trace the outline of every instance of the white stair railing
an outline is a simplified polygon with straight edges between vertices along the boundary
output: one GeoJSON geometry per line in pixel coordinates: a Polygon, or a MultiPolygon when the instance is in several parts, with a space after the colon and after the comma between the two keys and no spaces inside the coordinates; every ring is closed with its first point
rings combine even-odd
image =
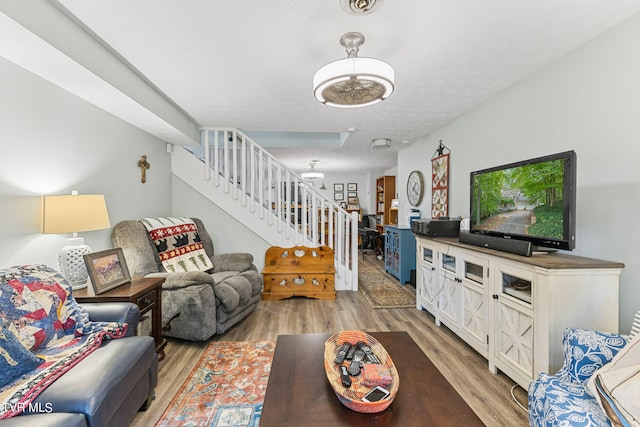
{"type": "MultiPolygon", "coordinates": [[[[268,238],[269,244],[283,246],[282,241],[291,242],[290,246],[303,246],[314,247],[326,245],[334,249],[336,272],[336,289],[358,290],[358,214],[348,212],[316,190],[249,137],[237,129],[225,129],[203,128],[201,132],[202,140],[202,153],[193,151],[204,163],[204,179],[233,199],[233,209],[242,209],[244,214],[250,213],[254,221],[244,221],[246,225],[253,228],[264,227],[275,230],[282,239],[268,238]]],[[[253,229],[258,234],[264,236],[259,229],[253,229]]]]}

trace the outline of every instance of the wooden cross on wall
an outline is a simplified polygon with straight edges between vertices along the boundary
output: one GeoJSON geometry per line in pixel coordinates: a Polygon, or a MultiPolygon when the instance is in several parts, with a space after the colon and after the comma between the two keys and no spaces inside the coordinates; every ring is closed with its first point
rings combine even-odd
{"type": "Polygon", "coordinates": [[[146,182],[146,172],[150,167],[150,163],[147,162],[147,156],[143,154],[137,164],[141,169],[141,182],[144,183],[146,182]]]}

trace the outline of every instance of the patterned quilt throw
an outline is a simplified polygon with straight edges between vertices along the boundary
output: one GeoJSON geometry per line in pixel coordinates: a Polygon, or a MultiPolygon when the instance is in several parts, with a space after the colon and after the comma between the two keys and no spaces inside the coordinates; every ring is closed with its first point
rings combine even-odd
{"type": "Polygon", "coordinates": [[[203,247],[196,225],[191,219],[184,217],[162,217],[160,218],[145,218],[140,220],[146,227],[152,240],[156,247],[160,259],[167,272],[207,271],[214,268],[203,247]]]}
{"type": "Polygon", "coordinates": [[[91,322],[86,310],[74,300],[70,283],[59,273],[45,265],[26,265],[0,270],[0,419],[12,417],[26,410],[50,411],[55,408],[31,408],[32,401],[52,383],[100,346],[104,338],[119,338],[126,335],[127,323],[91,322]]]}

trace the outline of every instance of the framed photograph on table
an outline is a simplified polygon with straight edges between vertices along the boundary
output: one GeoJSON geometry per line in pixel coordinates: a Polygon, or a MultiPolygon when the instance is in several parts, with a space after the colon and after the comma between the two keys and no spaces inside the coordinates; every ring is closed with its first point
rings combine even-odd
{"type": "Polygon", "coordinates": [[[121,248],[116,248],[87,254],[83,256],[91,282],[88,288],[88,293],[95,295],[100,294],[117,287],[130,281],[130,274],[121,248]]]}
{"type": "Polygon", "coordinates": [[[359,204],[359,200],[357,196],[355,197],[348,197],[347,202],[347,209],[352,210],[359,210],[360,208],[359,204]]]}

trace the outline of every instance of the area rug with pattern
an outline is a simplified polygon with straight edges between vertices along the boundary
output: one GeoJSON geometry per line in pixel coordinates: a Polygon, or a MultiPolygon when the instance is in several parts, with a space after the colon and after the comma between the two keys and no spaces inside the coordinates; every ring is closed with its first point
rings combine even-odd
{"type": "Polygon", "coordinates": [[[397,279],[385,272],[383,262],[377,260],[373,257],[366,257],[358,263],[358,283],[359,289],[372,308],[377,309],[399,308],[416,307],[415,289],[408,285],[401,285],[397,279]]]}
{"type": "Polygon", "coordinates": [[[275,347],[275,343],[271,341],[260,341],[256,342],[211,342],[161,417],[156,426],[201,426],[222,427],[239,426],[256,427],[259,423],[275,347]]]}

